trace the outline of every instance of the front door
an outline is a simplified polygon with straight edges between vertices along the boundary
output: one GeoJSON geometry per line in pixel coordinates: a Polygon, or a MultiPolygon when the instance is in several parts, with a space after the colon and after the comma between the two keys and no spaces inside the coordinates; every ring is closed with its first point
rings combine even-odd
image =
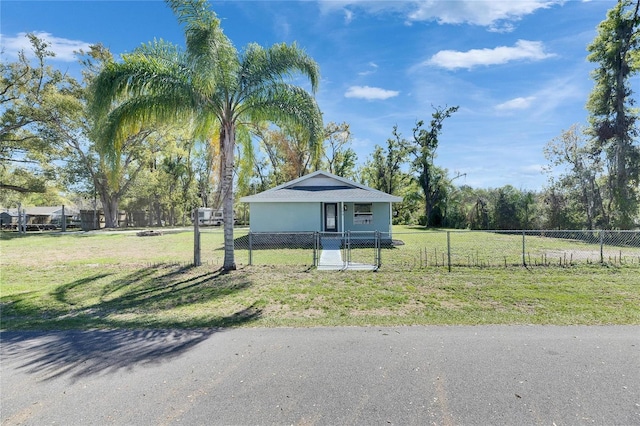
{"type": "Polygon", "coordinates": [[[337,217],[337,203],[326,203],[324,209],[324,232],[338,232],[337,217]]]}

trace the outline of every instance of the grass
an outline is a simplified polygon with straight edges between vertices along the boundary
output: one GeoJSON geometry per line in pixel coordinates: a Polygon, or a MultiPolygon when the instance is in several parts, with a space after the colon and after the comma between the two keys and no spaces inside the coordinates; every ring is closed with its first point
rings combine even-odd
{"type": "MultiPolygon", "coordinates": [[[[218,271],[222,260],[222,234],[218,230],[202,233],[203,267],[190,267],[193,254],[193,235],[187,232],[148,237],[116,233],[37,234],[20,237],[4,234],[0,242],[0,328],[5,330],[119,328],[195,328],[241,326],[293,326],[454,324],[640,324],[640,265],[629,262],[619,265],[582,264],[578,266],[525,268],[512,266],[496,268],[476,267],[454,268],[450,274],[445,268],[423,265],[406,270],[382,267],[377,273],[356,271],[336,272],[315,271],[302,264],[270,266],[266,265],[248,266],[247,250],[237,252],[239,270],[228,274],[218,271]]],[[[403,238],[406,244],[383,255],[383,263],[392,255],[408,262],[423,250],[424,239],[415,239],[403,238]]],[[[290,252],[288,260],[298,256],[308,265],[311,261],[310,251],[290,252]]],[[[502,245],[517,244],[518,236],[500,235],[502,245]]],[[[268,257],[274,254],[264,250],[253,255],[268,257]]]]}

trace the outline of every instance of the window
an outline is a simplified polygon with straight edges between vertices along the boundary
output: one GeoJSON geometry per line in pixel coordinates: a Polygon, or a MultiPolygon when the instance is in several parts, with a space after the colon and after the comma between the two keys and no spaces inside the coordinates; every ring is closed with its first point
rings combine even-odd
{"type": "Polygon", "coordinates": [[[373,223],[372,203],[367,204],[354,204],[354,224],[359,225],[365,224],[369,224],[373,223]]]}

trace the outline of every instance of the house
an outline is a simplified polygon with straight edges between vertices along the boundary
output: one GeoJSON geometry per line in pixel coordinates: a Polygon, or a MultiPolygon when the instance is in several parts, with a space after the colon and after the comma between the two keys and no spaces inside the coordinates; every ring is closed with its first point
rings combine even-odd
{"type": "Polygon", "coordinates": [[[4,229],[5,228],[14,228],[18,222],[18,214],[17,209],[8,209],[0,212],[0,228],[4,229]]]}
{"type": "MultiPolygon", "coordinates": [[[[63,207],[67,225],[70,225],[73,219],[77,217],[78,213],[77,209],[60,206],[53,206],[51,207],[26,207],[21,210],[26,217],[26,226],[33,225],[38,229],[51,228],[57,226],[61,226],[62,221],[63,207]]],[[[18,222],[18,209],[7,209],[0,213],[0,222],[3,227],[12,226],[16,226],[18,222]]]]}
{"type": "Polygon", "coordinates": [[[362,231],[379,231],[391,237],[392,223],[392,203],[402,201],[401,197],[394,196],[324,171],[317,171],[258,194],[243,197],[239,200],[250,205],[250,231],[258,233],[323,232],[338,233],[362,231]]]}

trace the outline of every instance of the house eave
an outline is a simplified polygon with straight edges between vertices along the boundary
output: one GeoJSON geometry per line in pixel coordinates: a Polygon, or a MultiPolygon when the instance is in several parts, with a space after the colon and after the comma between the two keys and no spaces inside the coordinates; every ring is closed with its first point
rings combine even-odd
{"type": "Polygon", "coordinates": [[[243,197],[238,201],[245,203],[318,203],[337,202],[360,203],[396,203],[404,201],[401,197],[394,197],[386,199],[375,198],[377,199],[369,198],[335,198],[331,197],[312,199],[297,199],[269,198],[259,198],[243,197]]]}

